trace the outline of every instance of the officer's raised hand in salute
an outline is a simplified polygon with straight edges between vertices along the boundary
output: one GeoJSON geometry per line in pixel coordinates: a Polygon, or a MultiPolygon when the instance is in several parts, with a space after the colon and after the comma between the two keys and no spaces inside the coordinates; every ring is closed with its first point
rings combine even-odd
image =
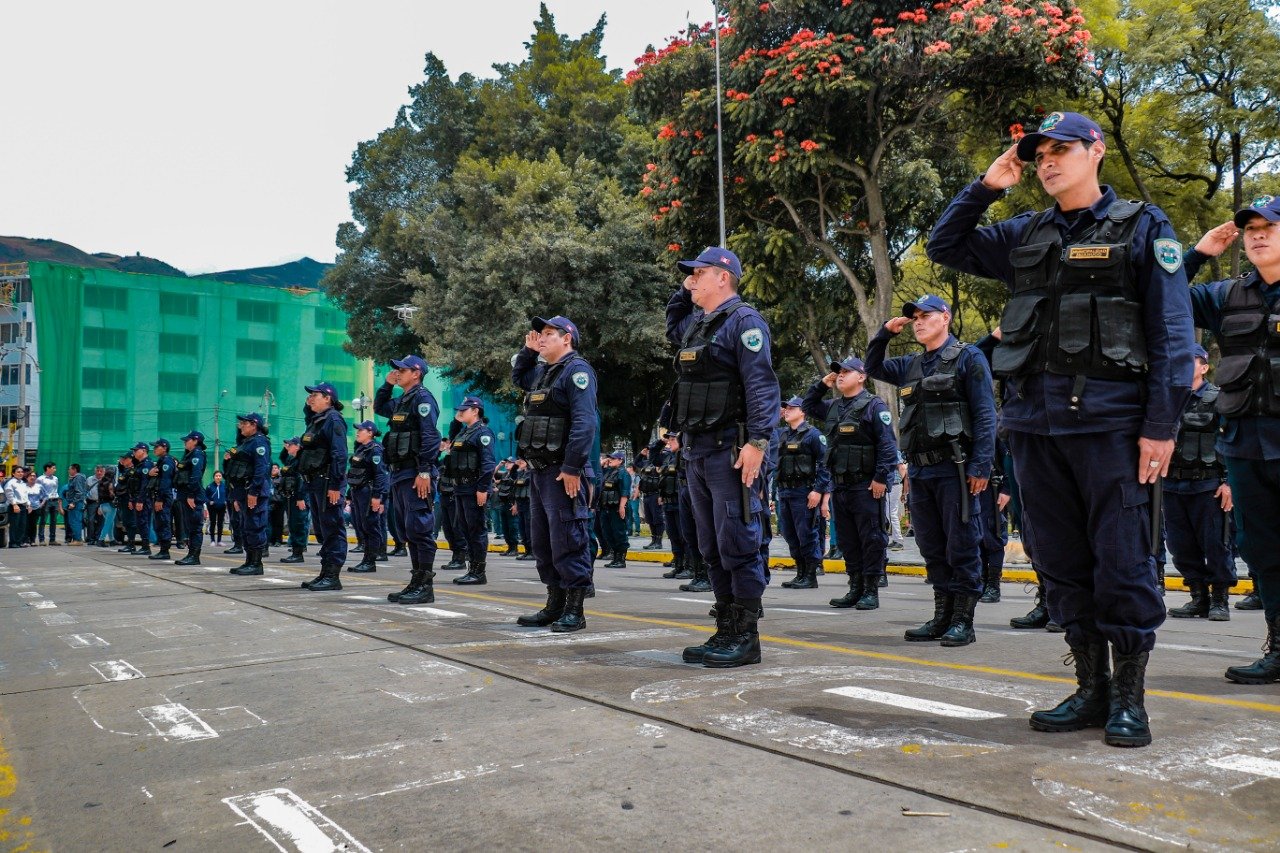
{"type": "Polygon", "coordinates": [[[997,159],[985,173],[954,198],[932,232],[927,249],[931,260],[959,271],[1002,281],[1013,291],[1000,322],[1002,341],[993,354],[994,373],[1006,382],[1002,417],[1024,504],[1025,534],[1044,581],[1050,616],[1063,627],[1075,662],[1078,691],[1056,708],[1031,715],[1036,730],[1058,732],[1102,725],[1106,744],[1141,747],[1152,740],[1142,695],[1148,655],[1165,615],[1152,558],[1150,491],[1166,473],[1191,380],[1193,329],[1181,248],[1164,213],[1151,204],[1122,201],[1098,180],[1106,148],[1100,126],[1081,114],[1056,112],[997,159]],[[979,225],[989,206],[1023,177],[1029,162],[1055,206],[984,227],[979,225]],[[1114,656],[1115,676],[1109,672],[1108,643],[1114,656]]]}

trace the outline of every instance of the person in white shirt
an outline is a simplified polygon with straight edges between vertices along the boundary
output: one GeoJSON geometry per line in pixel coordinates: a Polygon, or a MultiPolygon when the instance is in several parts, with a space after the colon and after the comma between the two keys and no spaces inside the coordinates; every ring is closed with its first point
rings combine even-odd
{"type": "Polygon", "coordinates": [[[49,528],[49,544],[55,546],[60,544],[57,540],[57,516],[61,509],[59,496],[60,486],[55,463],[48,462],[43,465],[43,474],[35,479],[41,490],[40,507],[36,509],[36,501],[32,501],[31,515],[29,516],[28,527],[30,531],[28,539],[34,545],[38,537],[40,544],[44,544],[46,520],[49,528]]]}
{"type": "Polygon", "coordinates": [[[9,511],[9,548],[26,547],[26,522],[30,503],[28,490],[25,480],[26,471],[22,468],[18,467],[14,469],[13,475],[4,485],[5,500],[9,511]]]}

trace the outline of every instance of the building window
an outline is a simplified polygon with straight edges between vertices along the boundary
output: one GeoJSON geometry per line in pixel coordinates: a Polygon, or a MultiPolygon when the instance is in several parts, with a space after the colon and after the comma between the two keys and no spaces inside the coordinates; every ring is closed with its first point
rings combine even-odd
{"type": "Polygon", "coordinates": [[[316,344],[314,348],[314,359],[316,363],[346,366],[350,363],[352,357],[346,353],[342,346],[329,344],[316,344]]]}
{"type": "Polygon", "coordinates": [[[189,375],[184,373],[160,372],[158,378],[158,390],[162,393],[180,393],[195,391],[193,378],[189,375]]]}
{"type": "Polygon", "coordinates": [[[159,308],[161,314],[194,317],[198,314],[198,298],[195,294],[175,293],[159,293],[159,308]]]}
{"type": "Polygon", "coordinates": [[[315,308],[315,328],[323,330],[345,330],[345,319],[342,313],[334,309],[322,308],[315,308]]]}
{"type": "Polygon", "coordinates": [[[170,333],[161,333],[159,337],[159,350],[161,354],[195,356],[198,352],[198,337],[193,335],[170,333]]]}
{"type": "Polygon", "coordinates": [[[20,369],[25,366],[25,384],[29,385],[31,382],[31,364],[20,365],[15,364],[0,366],[0,385],[9,386],[19,384],[20,377],[24,372],[20,369]]]}
{"type": "Polygon", "coordinates": [[[249,360],[274,361],[277,357],[277,346],[275,341],[263,340],[238,339],[236,345],[236,354],[238,359],[249,360]]]}
{"type": "Polygon", "coordinates": [[[195,412],[183,412],[161,411],[158,418],[158,427],[161,434],[169,434],[180,433],[184,435],[196,427],[197,419],[195,412]]]}
{"type": "MultiPolygon", "coordinates": [[[[93,327],[85,327],[83,331],[83,347],[106,350],[126,350],[126,333],[124,329],[93,327]]],[[[0,331],[0,342],[4,342],[2,329],[0,331]]]]}
{"type": "Polygon", "coordinates": [[[82,426],[84,430],[99,431],[123,431],[125,427],[125,412],[121,410],[108,410],[95,408],[82,410],[82,426]]]}
{"type": "Polygon", "coordinates": [[[236,392],[238,396],[260,398],[266,390],[270,390],[274,393],[278,392],[280,387],[276,380],[271,378],[255,377],[237,377],[236,392]]]}
{"type": "Polygon", "coordinates": [[[278,321],[278,306],[274,303],[250,300],[237,300],[237,318],[238,322],[274,324],[278,321]]]}
{"type": "Polygon", "coordinates": [[[82,388],[89,390],[125,390],[127,383],[127,374],[125,370],[117,369],[89,368],[87,367],[82,370],[82,388]]]}
{"type": "Polygon", "coordinates": [[[19,408],[16,406],[5,406],[0,408],[0,425],[16,424],[24,427],[30,425],[30,406],[23,407],[24,417],[19,422],[19,408]]]}
{"type": "Polygon", "coordinates": [[[124,311],[128,309],[128,291],[122,288],[88,285],[84,289],[84,304],[86,308],[93,308],[124,311]]]}

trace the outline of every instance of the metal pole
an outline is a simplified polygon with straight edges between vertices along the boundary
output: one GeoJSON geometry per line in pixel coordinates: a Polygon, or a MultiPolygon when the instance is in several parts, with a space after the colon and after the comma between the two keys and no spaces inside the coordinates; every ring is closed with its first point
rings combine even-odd
{"type": "Polygon", "coordinates": [[[20,357],[18,375],[18,383],[19,387],[17,417],[18,427],[18,464],[25,465],[25,438],[27,426],[25,417],[26,409],[25,357],[26,353],[25,319],[26,315],[25,309],[21,312],[18,327],[18,336],[20,357]]]}
{"type": "Polygon", "coordinates": [[[725,188],[723,153],[721,90],[720,34],[721,30],[718,0],[713,3],[715,34],[716,96],[716,125],[718,180],[719,222],[720,246],[727,248],[725,208],[725,188]]]}

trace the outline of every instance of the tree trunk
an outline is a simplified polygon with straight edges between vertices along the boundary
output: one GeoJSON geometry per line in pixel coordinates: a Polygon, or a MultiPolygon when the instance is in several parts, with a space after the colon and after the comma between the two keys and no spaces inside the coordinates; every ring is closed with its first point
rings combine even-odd
{"type": "MultiPolygon", "coordinates": [[[[1243,206],[1242,169],[1241,162],[1241,149],[1242,145],[1240,132],[1236,131],[1231,133],[1231,149],[1233,184],[1233,210],[1240,210],[1243,206]]],[[[1231,261],[1231,274],[1233,278],[1240,274],[1241,260],[1241,239],[1233,242],[1231,261]]]]}

